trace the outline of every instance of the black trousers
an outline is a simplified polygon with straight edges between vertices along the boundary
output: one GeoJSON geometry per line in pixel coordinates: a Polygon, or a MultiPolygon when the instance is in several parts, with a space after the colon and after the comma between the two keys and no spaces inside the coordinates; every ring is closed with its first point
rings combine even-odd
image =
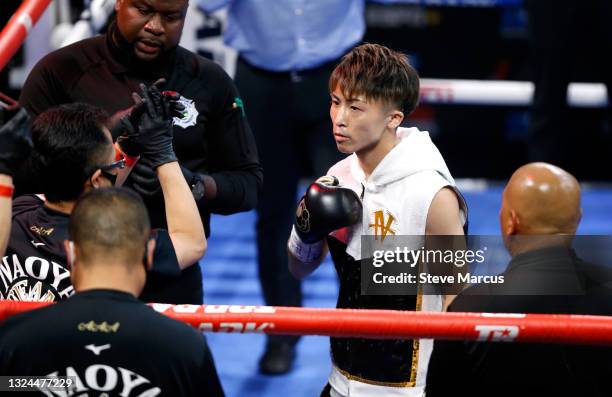
{"type": "Polygon", "coordinates": [[[576,154],[576,142],[585,136],[579,131],[568,131],[570,122],[566,102],[566,92],[568,84],[575,74],[576,66],[588,62],[590,69],[599,68],[603,69],[602,78],[608,89],[608,99],[612,98],[612,66],[609,61],[612,50],[612,2],[608,0],[527,0],[525,4],[528,13],[529,29],[529,41],[532,55],[535,89],[530,125],[529,157],[531,161],[544,161],[563,166],[569,162],[576,154]],[[587,45],[587,41],[594,41],[595,52],[583,59],[579,50],[587,45]],[[584,32],[588,32],[588,37],[584,37],[584,32]]]}
{"type": "MultiPolygon", "coordinates": [[[[314,69],[294,73],[284,72],[271,72],[252,66],[239,57],[235,80],[243,100],[247,117],[255,137],[264,174],[264,184],[257,208],[257,222],[256,226],[259,270],[259,277],[266,305],[279,306],[302,306],[301,283],[289,273],[286,246],[295,215],[297,183],[300,177],[307,176],[314,178],[325,174],[328,169],[342,157],[335,145],[329,113],[329,102],[328,79],[335,65],[333,61],[314,69]]],[[[296,343],[299,337],[269,336],[269,341],[296,343]]]]}

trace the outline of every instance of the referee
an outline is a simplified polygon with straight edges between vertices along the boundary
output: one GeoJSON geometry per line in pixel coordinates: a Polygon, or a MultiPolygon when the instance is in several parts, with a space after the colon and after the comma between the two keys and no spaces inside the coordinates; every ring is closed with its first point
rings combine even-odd
{"type": "MultiPolygon", "coordinates": [[[[132,0],[117,0],[115,8],[118,17],[111,24],[106,34],[81,41],[48,54],[34,68],[28,77],[21,92],[20,103],[35,115],[57,105],[70,102],[85,102],[98,106],[112,114],[132,106],[131,92],[137,92],[140,82],[149,85],[163,77],[167,82],[162,88],[180,93],[180,101],[185,107],[182,118],[175,118],[173,146],[185,178],[192,189],[207,235],[210,235],[209,213],[230,214],[255,208],[263,178],[253,137],[248,125],[240,97],[230,77],[216,64],[178,46],[188,6],[188,0],[165,1],[161,0],[136,1],[132,0]]],[[[164,202],[155,171],[142,160],[134,168],[128,183],[143,196],[154,228],[166,228],[164,202]]],[[[199,265],[184,269],[178,281],[165,286],[167,293],[173,296],[173,302],[199,304],[203,301],[202,275],[199,265]]]]}

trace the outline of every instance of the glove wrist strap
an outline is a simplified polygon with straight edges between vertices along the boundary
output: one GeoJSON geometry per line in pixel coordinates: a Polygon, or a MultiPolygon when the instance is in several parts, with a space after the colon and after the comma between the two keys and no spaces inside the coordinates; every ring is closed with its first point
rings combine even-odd
{"type": "Polygon", "coordinates": [[[288,248],[292,255],[296,257],[300,261],[304,263],[312,263],[320,259],[322,254],[323,248],[323,240],[310,244],[304,243],[300,238],[295,229],[293,225],[291,234],[288,243],[288,248]]]}

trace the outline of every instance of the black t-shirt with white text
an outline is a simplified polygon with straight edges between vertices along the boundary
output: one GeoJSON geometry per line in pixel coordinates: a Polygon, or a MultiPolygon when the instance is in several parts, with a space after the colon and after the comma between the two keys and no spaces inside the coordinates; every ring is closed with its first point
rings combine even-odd
{"type": "MultiPolygon", "coordinates": [[[[68,239],[68,227],[69,215],[46,207],[42,198],[36,195],[25,195],[14,199],[11,232],[6,254],[2,259],[0,265],[0,299],[27,301],[40,301],[55,302],[65,299],[74,293],[70,278],[70,268],[67,262],[63,241],[68,239]]],[[[152,268],[147,274],[147,284],[141,298],[146,301],[164,303],[174,303],[169,295],[159,287],[164,281],[173,280],[179,277],[180,271],[175,251],[167,231],[158,229],[153,232],[156,243],[152,268]]]]}
{"type": "Polygon", "coordinates": [[[212,357],[204,337],[193,328],[158,313],[128,293],[112,290],[89,290],[78,293],[59,303],[10,318],[0,327],[0,374],[8,376],[12,375],[45,377],[68,376],[74,382],[71,390],[45,392],[46,395],[92,396],[224,396],[212,357]]]}

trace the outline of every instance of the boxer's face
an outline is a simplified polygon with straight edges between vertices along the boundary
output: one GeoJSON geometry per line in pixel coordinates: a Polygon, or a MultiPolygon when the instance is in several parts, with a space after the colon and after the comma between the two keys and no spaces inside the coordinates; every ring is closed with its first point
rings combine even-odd
{"type": "Polygon", "coordinates": [[[343,153],[359,153],[375,148],[385,135],[391,133],[394,137],[395,130],[401,121],[397,122],[396,117],[399,112],[393,110],[379,101],[367,101],[364,95],[355,95],[351,98],[346,98],[338,86],[331,94],[330,116],[333,124],[333,134],[339,151],[343,153]]]}
{"type": "Polygon", "coordinates": [[[132,44],[135,56],[144,61],[154,60],[166,51],[177,46],[180,40],[188,5],[188,0],[117,0],[115,7],[117,14],[117,25],[121,33],[128,42],[132,44]]]}

